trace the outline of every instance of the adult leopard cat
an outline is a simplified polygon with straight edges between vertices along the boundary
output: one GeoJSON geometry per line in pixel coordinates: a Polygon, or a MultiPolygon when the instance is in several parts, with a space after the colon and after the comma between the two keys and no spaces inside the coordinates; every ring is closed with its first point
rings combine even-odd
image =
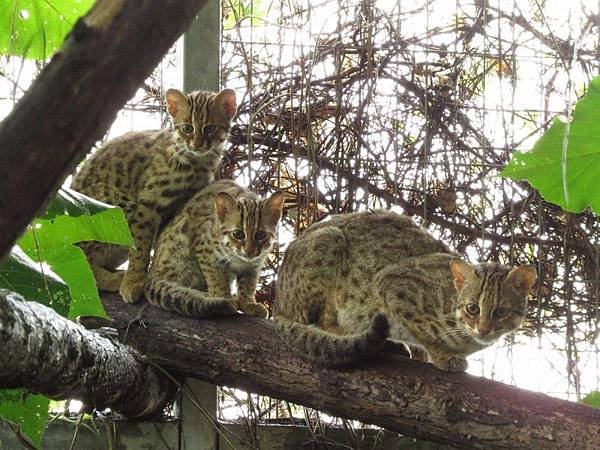
{"type": "Polygon", "coordinates": [[[279,273],[274,319],[277,332],[291,348],[322,365],[334,366],[354,363],[371,357],[390,339],[426,351],[436,367],[446,371],[463,371],[467,368],[466,356],[490,345],[502,335],[515,329],[521,324],[526,314],[527,296],[536,278],[535,268],[531,266],[509,267],[491,262],[472,265],[460,259],[442,243],[404,216],[386,211],[376,211],[339,215],[310,227],[287,248],[279,273]]]}

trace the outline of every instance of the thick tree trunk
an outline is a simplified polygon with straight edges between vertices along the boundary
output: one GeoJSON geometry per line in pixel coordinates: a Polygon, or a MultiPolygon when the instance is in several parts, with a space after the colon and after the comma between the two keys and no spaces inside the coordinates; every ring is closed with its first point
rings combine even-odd
{"type": "Polygon", "coordinates": [[[0,289],[0,375],[0,388],[24,388],[57,399],[75,398],[99,408],[109,407],[129,417],[147,417],[161,412],[176,392],[175,386],[164,373],[145,362],[139,353],[132,348],[106,338],[84,328],[58,315],[51,309],[39,303],[26,301],[17,294],[0,289]]]}
{"type": "Polygon", "coordinates": [[[0,261],[5,256],[23,229],[41,209],[63,180],[91,147],[105,132],[119,110],[151,72],[169,48],[190,23],[206,0],[99,0],[87,16],[77,22],[62,48],[51,60],[10,114],[0,125],[0,261]]]}
{"type": "Polygon", "coordinates": [[[235,387],[287,400],[343,417],[356,419],[408,435],[468,448],[535,449],[595,449],[600,439],[600,410],[546,396],[470,375],[444,373],[428,365],[383,352],[374,362],[359,368],[332,370],[316,367],[289,352],[275,334],[271,322],[245,316],[214,320],[185,319],[150,306],[127,305],[117,296],[105,296],[103,300],[106,309],[121,334],[127,330],[127,343],[139,349],[145,356],[174,373],[196,377],[215,384],[235,387]],[[141,322],[130,322],[141,310],[141,322]]]}

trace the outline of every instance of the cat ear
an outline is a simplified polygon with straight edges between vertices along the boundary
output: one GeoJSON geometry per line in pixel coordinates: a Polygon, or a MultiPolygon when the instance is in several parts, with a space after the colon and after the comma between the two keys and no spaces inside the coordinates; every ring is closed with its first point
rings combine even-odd
{"type": "Polygon", "coordinates": [[[516,290],[525,295],[529,294],[531,289],[537,278],[537,272],[534,266],[530,265],[526,265],[524,266],[516,267],[511,270],[508,275],[506,281],[507,282],[512,284],[516,290]]]}
{"type": "Polygon", "coordinates": [[[183,112],[187,112],[188,107],[189,108],[187,96],[178,90],[176,89],[169,89],[166,91],[165,98],[168,112],[174,119],[178,116],[183,112]]]}
{"type": "Polygon", "coordinates": [[[474,276],[475,272],[472,265],[458,258],[453,258],[450,263],[450,268],[453,274],[456,288],[459,292],[464,285],[465,280],[470,277],[474,276]]]}
{"type": "Polygon", "coordinates": [[[267,223],[275,227],[281,216],[283,208],[285,197],[283,191],[278,191],[270,196],[263,204],[263,217],[267,223]]]}
{"type": "Polygon", "coordinates": [[[227,120],[231,120],[235,116],[237,109],[237,104],[235,91],[231,89],[222,89],[215,97],[213,103],[213,109],[216,111],[227,120]]]}
{"type": "Polygon", "coordinates": [[[214,201],[216,214],[219,220],[223,221],[228,214],[232,211],[237,208],[237,203],[235,199],[229,194],[225,192],[219,192],[215,197],[214,201]]]}

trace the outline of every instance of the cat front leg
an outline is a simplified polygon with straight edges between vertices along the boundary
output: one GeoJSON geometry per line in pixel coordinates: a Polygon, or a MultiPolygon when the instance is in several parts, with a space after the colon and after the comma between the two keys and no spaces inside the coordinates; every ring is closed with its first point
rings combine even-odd
{"type": "Polygon", "coordinates": [[[151,206],[140,203],[134,212],[129,224],[134,242],[134,246],[130,247],[129,252],[129,265],[120,287],[119,291],[125,301],[129,303],[135,303],[140,299],[144,291],[146,282],[146,273],[150,259],[150,254],[153,243],[161,221],[161,217],[151,206]]]}
{"type": "Polygon", "coordinates": [[[232,276],[228,274],[226,270],[223,270],[217,266],[199,261],[199,264],[207,285],[209,295],[215,297],[219,297],[232,298],[231,288],[231,284],[233,280],[232,276]]]}
{"type": "Polygon", "coordinates": [[[255,296],[256,288],[259,278],[259,272],[257,271],[251,273],[238,276],[237,281],[237,285],[238,291],[237,295],[238,301],[238,309],[245,314],[266,319],[268,316],[268,309],[262,304],[256,302],[255,296]]]}

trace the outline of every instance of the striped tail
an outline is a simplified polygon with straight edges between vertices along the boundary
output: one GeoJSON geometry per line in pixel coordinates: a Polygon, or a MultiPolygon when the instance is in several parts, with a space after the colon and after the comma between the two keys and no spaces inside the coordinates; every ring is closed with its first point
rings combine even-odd
{"type": "Polygon", "coordinates": [[[232,299],[210,296],[205,292],[189,288],[167,280],[161,279],[151,279],[146,288],[146,298],[149,303],[166,310],[176,312],[190,317],[207,318],[236,314],[237,309],[236,302],[232,299]]]}
{"type": "Polygon", "coordinates": [[[387,318],[384,314],[377,314],[373,319],[370,329],[360,334],[348,335],[336,335],[323,330],[313,325],[307,325],[292,321],[282,317],[274,316],[274,322],[276,331],[285,343],[294,351],[301,352],[304,356],[322,366],[332,367],[355,364],[371,358],[375,354],[384,346],[389,335],[389,324],[387,318]]]}

